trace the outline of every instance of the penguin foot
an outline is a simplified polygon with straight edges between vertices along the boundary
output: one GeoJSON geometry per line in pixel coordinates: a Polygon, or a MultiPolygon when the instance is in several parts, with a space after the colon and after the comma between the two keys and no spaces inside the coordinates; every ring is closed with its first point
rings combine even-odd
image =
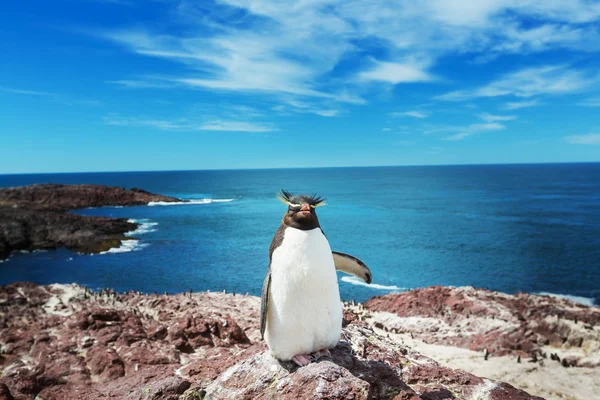
{"type": "Polygon", "coordinates": [[[322,349],[316,352],[311,354],[312,358],[316,361],[323,357],[326,357],[330,358],[331,356],[329,349],[325,348],[326,349],[322,349]]]}
{"type": "Polygon", "coordinates": [[[309,356],[305,355],[295,355],[292,359],[299,367],[305,366],[311,363],[311,360],[309,356]]]}

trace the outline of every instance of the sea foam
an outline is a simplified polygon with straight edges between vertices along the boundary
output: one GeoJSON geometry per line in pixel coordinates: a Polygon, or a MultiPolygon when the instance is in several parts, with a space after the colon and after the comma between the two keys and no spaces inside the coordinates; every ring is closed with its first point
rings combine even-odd
{"type": "Polygon", "coordinates": [[[134,251],[138,251],[148,246],[148,243],[141,243],[137,240],[121,240],[121,246],[117,248],[112,248],[106,251],[98,253],[101,254],[118,253],[122,253],[134,251]]]}
{"type": "Polygon", "coordinates": [[[545,295],[553,297],[560,299],[565,299],[570,300],[576,303],[588,306],[596,306],[593,298],[588,298],[580,296],[566,295],[562,294],[558,294],[547,292],[536,292],[531,294],[541,295],[545,295]]]}
{"type": "Polygon", "coordinates": [[[128,222],[133,223],[137,223],[138,225],[137,229],[125,233],[126,236],[132,236],[155,232],[158,230],[153,228],[159,224],[156,222],[151,222],[150,220],[146,219],[137,220],[133,219],[129,219],[128,222]]]}
{"type": "Polygon", "coordinates": [[[358,278],[353,276],[344,276],[340,279],[344,282],[360,286],[364,286],[373,289],[381,290],[396,291],[403,291],[408,290],[405,288],[401,288],[395,285],[391,285],[387,286],[373,283],[369,284],[358,278]]]}
{"type": "Polygon", "coordinates": [[[162,201],[150,202],[149,201],[148,206],[163,206],[184,205],[194,205],[201,204],[220,203],[231,202],[235,199],[217,199],[205,198],[203,199],[192,199],[179,202],[166,202],[162,201]]]}

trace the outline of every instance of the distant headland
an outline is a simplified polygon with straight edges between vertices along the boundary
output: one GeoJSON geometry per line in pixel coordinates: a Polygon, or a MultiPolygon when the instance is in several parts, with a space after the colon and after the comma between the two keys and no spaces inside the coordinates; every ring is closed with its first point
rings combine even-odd
{"type": "Polygon", "coordinates": [[[26,186],[0,189],[0,260],[6,259],[13,251],[49,250],[63,247],[73,251],[89,254],[102,252],[120,246],[122,240],[136,238],[126,237],[125,233],[135,230],[139,225],[124,218],[92,217],[70,213],[67,211],[92,207],[145,205],[151,202],[182,202],[182,199],[155,194],[136,188],[129,189],[99,185],[84,184],[76,185],[50,184],[37,184],[26,186]]]}

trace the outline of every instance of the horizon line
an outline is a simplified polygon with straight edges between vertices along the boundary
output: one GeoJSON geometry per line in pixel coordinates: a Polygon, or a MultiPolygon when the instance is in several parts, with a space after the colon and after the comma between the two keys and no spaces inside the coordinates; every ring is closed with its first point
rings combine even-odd
{"type": "Polygon", "coordinates": [[[471,166],[508,166],[531,165],[558,165],[581,164],[600,164],[600,161],[576,161],[554,162],[534,162],[512,163],[474,163],[452,164],[421,164],[391,165],[342,166],[326,166],[304,167],[273,167],[251,168],[233,168],[211,169],[194,169],[150,170],[126,170],[104,171],[79,171],[47,172],[0,173],[0,176],[31,175],[48,175],[71,174],[95,174],[128,173],[176,172],[204,172],[227,171],[255,171],[278,170],[298,170],[321,169],[346,169],[369,168],[400,168],[423,167],[448,167],[471,166]]]}

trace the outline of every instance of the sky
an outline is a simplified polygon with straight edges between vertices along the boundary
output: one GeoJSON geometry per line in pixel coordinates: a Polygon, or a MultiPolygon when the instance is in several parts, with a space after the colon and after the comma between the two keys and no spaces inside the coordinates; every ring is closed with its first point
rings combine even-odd
{"type": "Polygon", "coordinates": [[[22,0],[3,3],[0,22],[0,174],[14,173],[314,167],[343,166],[475,164],[600,161],[600,1],[570,0],[420,0],[310,0],[291,2],[272,0],[37,0],[22,0]]]}

